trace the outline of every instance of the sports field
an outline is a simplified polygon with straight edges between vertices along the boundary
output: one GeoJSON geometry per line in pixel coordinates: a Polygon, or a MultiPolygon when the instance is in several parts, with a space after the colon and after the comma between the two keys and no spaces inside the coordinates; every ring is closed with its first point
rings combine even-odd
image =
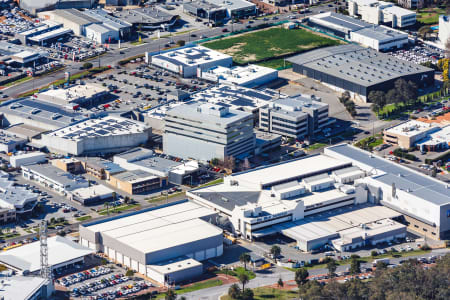
{"type": "Polygon", "coordinates": [[[308,31],[303,29],[288,30],[283,28],[272,28],[270,29],[262,30],[240,35],[211,42],[208,42],[203,45],[209,48],[223,52],[233,57],[234,62],[242,64],[259,61],[269,58],[290,54],[298,53],[316,48],[326,46],[337,45],[341,42],[308,31]]]}

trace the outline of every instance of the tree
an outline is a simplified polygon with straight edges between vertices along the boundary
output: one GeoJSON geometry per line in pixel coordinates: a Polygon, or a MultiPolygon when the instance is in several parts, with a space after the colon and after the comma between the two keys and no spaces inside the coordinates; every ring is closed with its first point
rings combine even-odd
{"type": "Polygon", "coordinates": [[[420,36],[424,39],[425,39],[429,36],[428,35],[432,33],[433,31],[430,26],[423,26],[419,28],[418,32],[419,36],[420,36]]]}
{"type": "Polygon", "coordinates": [[[379,112],[386,104],[386,94],[382,91],[371,91],[368,96],[368,100],[373,103],[373,109],[375,112],[379,112]]]}
{"type": "Polygon", "coordinates": [[[241,290],[238,284],[234,283],[236,284],[232,284],[228,290],[228,296],[229,296],[233,299],[239,299],[241,295],[241,290]]]}
{"type": "Polygon", "coordinates": [[[396,89],[390,89],[386,94],[386,99],[387,103],[392,103],[396,104],[400,103],[402,99],[401,100],[401,95],[399,93],[396,89]]]}
{"type": "Polygon", "coordinates": [[[273,245],[271,248],[270,252],[273,256],[276,262],[278,256],[280,256],[281,252],[281,248],[277,245],[273,245]]]}
{"type": "Polygon", "coordinates": [[[238,278],[240,282],[242,285],[242,291],[246,290],[245,289],[245,283],[246,285],[249,281],[249,276],[245,273],[240,273],[238,276],[238,278]]]}
{"type": "Polygon", "coordinates": [[[281,288],[285,285],[284,284],[282,278],[280,277],[277,283],[278,287],[281,288]]]}
{"type": "Polygon", "coordinates": [[[169,288],[165,296],[165,300],[176,300],[177,296],[174,290],[169,288]]]}
{"type": "Polygon", "coordinates": [[[344,103],[348,102],[351,98],[349,91],[344,91],[339,98],[338,98],[340,102],[344,104],[344,103]]]}
{"type": "Polygon", "coordinates": [[[327,264],[328,274],[330,278],[334,277],[336,269],[337,269],[337,264],[335,260],[334,259],[330,259],[328,263],[327,264]]]}
{"type": "Polygon", "coordinates": [[[301,288],[308,282],[307,276],[308,278],[309,274],[306,268],[299,268],[301,269],[297,269],[295,273],[295,281],[299,289],[299,296],[301,292],[301,288]]]}
{"type": "Polygon", "coordinates": [[[134,271],[132,269],[128,269],[125,274],[126,276],[130,277],[134,275],[134,271]]]}
{"type": "Polygon", "coordinates": [[[371,252],[371,256],[374,257],[378,255],[378,252],[376,250],[372,250],[371,252]]]}
{"type": "Polygon", "coordinates": [[[249,253],[244,252],[246,253],[242,253],[239,258],[240,262],[244,264],[244,268],[246,271],[246,266],[249,261],[250,263],[251,258],[249,254],[249,253]]]}
{"type": "Polygon", "coordinates": [[[83,68],[86,69],[91,69],[93,66],[93,64],[89,62],[87,62],[83,64],[83,68]]]}
{"type": "Polygon", "coordinates": [[[248,288],[244,289],[246,290],[243,290],[241,298],[243,300],[253,300],[254,298],[254,294],[252,290],[248,288]]]}
{"type": "Polygon", "coordinates": [[[352,274],[359,274],[360,272],[360,261],[356,258],[352,258],[351,261],[349,272],[352,274]]]}
{"type": "Polygon", "coordinates": [[[185,41],[183,40],[178,40],[177,43],[177,45],[181,47],[185,46],[185,41]]]}

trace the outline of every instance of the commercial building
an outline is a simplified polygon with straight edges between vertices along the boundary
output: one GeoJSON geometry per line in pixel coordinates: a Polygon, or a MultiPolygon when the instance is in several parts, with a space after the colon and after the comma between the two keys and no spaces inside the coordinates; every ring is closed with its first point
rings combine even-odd
{"type": "Polygon", "coordinates": [[[36,95],[37,99],[51,103],[58,104],[65,107],[69,107],[73,109],[77,109],[79,105],[95,105],[96,103],[105,99],[110,95],[108,89],[99,85],[95,84],[86,84],[84,85],[73,85],[65,88],[49,89],[40,93],[36,95]]]}
{"type": "Polygon", "coordinates": [[[388,24],[395,29],[397,27],[402,28],[414,25],[416,22],[416,12],[396,6],[392,3],[375,0],[348,0],[348,10],[350,16],[358,16],[365,21],[372,24],[388,24]]]}
{"type": "Polygon", "coordinates": [[[310,26],[330,33],[341,38],[350,39],[350,33],[356,31],[366,28],[373,27],[373,25],[356,18],[341,14],[333,12],[327,12],[313,15],[308,18],[307,23],[310,26]]]}
{"type": "Polygon", "coordinates": [[[396,30],[383,26],[379,26],[372,28],[366,28],[350,33],[350,40],[354,42],[358,43],[366,47],[369,47],[378,51],[386,51],[390,49],[398,49],[403,47],[408,44],[408,34],[400,31],[396,30]]]}
{"type": "MultiPolygon", "coordinates": [[[[76,243],[67,238],[59,236],[55,236],[47,238],[48,252],[48,264],[52,272],[72,267],[76,264],[82,264],[86,256],[93,254],[95,251],[89,248],[76,243]]],[[[0,253],[0,262],[20,274],[29,275],[37,275],[40,271],[41,252],[40,247],[40,242],[37,241],[0,253]]]]}
{"type": "Polygon", "coordinates": [[[141,1],[139,0],[100,0],[99,3],[100,4],[104,4],[107,6],[135,6],[139,5],[141,1]]]}
{"type": "Polygon", "coordinates": [[[273,101],[280,98],[287,98],[288,96],[277,91],[269,89],[261,89],[257,90],[239,86],[235,86],[227,84],[221,84],[202,90],[190,96],[194,101],[207,102],[212,104],[226,107],[233,110],[238,110],[248,112],[252,114],[254,118],[254,124],[257,124],[259,120],[259,112],[260,108],[266,106],[273,101]]]}
{"type": "Polygon", "coordinates": [[[27,143],[27,139],[17,135],[9,132],[5,130],[0,130],[0,152],[8,153],[10,152],[14,152],[17,150],[21,149],[23,145],[27,143]]]}
{"type": "MultiPolygon", "coordinates": [[[[260,154],[269,153],[278,149],[281,147],[282,137],[282,136],[277,134],[255,130],[254,129],[255,135],[255,153],[256,155],[260,154]]],[[[267,155],[269,154],[264,154],[267,155]]]]}
{"type": "Polygon", "coordinates": [[[385,129],[383,131],[383,138],[384,142],[389,144],[396,145],[403,149],[408,149],[415,146],[417,142],[424,139],[433,132],[440,131],[440,126],[435,125],[414,120],[409,120],[411,121],[404,122],[385,129]]]}
{"type": "Polygon", "coordinates": [[[203,79],[217,83],[221,83],[228,84],[237,85],[250,88],[263,85],[278,79],[278,71],[274,69],[266,67],[255,65],[250,65],[246,66],[238,66],[230,68],[226,67],[218,66],[204,71],[200,70],[197,76],[203,79]]]}
{"type": "Polygon", "coordinates": [[[95,4],[95,0],[48,0],[44,1],[28,0],[21,0],[16,2],[20,3],[19,4],[21,9],[23,9],[34,15],[39,12],[43,11],[59,9],[66,9],[75,8],[73,9],[91,8],[95,4]]]}
{"type": "Polygon", "coordinates": [[[47,157],[45,153],[39,152],[27,152],[29,153],[25,153],[14,155],[10,157],[10,161],[11,165],[15,168],[17,168],[23,165],[33,164],[45,162],[47,161],[47,157]]]}
{"type": "Polygon", "coordinates": [[[116,174],[110,176],[109,182],[112,186],[121,190],[131,195],[136,194],[142,194],[147,193],[153,190],[156,190],[161,188],[165,185],[166,181],[162,178],[148,172],[140,170],[133,170],[131,171],[127,171],[116,174]]]}
{"type": "Polygon", "coordinates": [[[400,6],[404,8],[411,9],[418,9],[423,8],[424,4],[424,0],[400,0],[396,3],[400,6]]]}
{"type": "Polygon", "coordinates": [[[84,14],[80,11],[76,9],[72,8],[73,9],[59,9],[37,13],[40,18],[55,21],[63,24],[64,28],[72,30],[75,35],[80,36],[85,36],[86,32],[86,27],[92,24],[100,24],[103,22],[84,14]]]}
{"type": "Polygon", "coordinates": [[[443,239],[449,236],[450,230],[450,189],[448,184],[401,165],[346,144],[343,144],[329,147],[324,150],[325,154],[333,157],[343,162],[349,162],[365,171],[370,175],[360,180],[367,186],[369,193],[369,197],[374,203],[379,203],[400,213],[404,219],[403,223],[407,224],[409,228],[419,234],[434,239],[443,239]]]}
{"type": "Polygon", "coordinates": [[[179,49],[175,49],[156,55],[150,56],[150,63],[157,66],[181,75],[183,77],[193,77],[197,75],[199,71],[197,70],[206,70],[218,66],[230,67],[232,64],[232,57],[217,51],[212,50],[202,46],[195,46],[179,49]]]}
{"type": "Polygon", "coordinates": [[[185,104],[178,106],[168,111],[165,121],[165,131],[163,137],[163,145],[164,153],[185,159],[190,158],[202,161],[208,161],[214,158],[223,159],[228,156],[232,156],[236,158],[242,158],[254,152],[255,140],[253,132],[253,116],[249,113],[235,110],[231,110],[226,107],[208,103],[190,102],[185,104]]]}
{"type": "Polygon", "coordinates": [[[0,296],[5,300],[14,300],[18,299],[25,300],[46,299],[50,298],[54,289],[53,284],[46,279],[38,276],[13,276],[11,277],[2,278],[2,287],[0,290],[0,296]]]}
{"type": "Polygon", "coordinates": [[[196,1],[187,2],[183,3],[183,10],[184,12],[199,18],[208,19],[209,22],[213,22],[215,23],[223,21],[227,16],[227,10],[225,7],[208,2],[204,0],[200,0],[196,1]]]}
{"type": "Polygon", "coordinates": [[[154,6],[150,7],[146,7],[132,9],[118,10],[114,12],[114,17],[115,17],[127,23],[132,25],[132,30],[154,30],[167,31],[176,24],[179,17],[176,15],[172,15],[161,10],[154,6]]]}
{"type": "Polygon", "coordinates": [[[215,221],[216,213],[197,204],[184,200],[165,205],[86,224],[80,225],[80,243],[96,251],[102,251],[111,259],[152,279],[164,284],[169,283],[175,284],[194,277],[202,273],[201,265],[197,262],[221,256],[223,252],[223,231],[209,222],[215,221]]]}
{"type": "Polygon", "coordinates": [[[259,128],[266,131],[279,134],[283,136],[301,140],[306,138],[313,140],[316,135],[321,133],[325,127],[329,124],[328,112],[329,108],[328,104],[320,102],[319,99],[309,96],[300,96],[296,97],[275,100],[266,107],[260,108],[259,128]]]}
{"type": "Polygon", "coordinates": [[[256,4],[248,1],[242,0],[230,0],[226,1],[218,0],[205,0],[209,3],[225,8],[227,12],[227,18],[234,19],[238,19],[247,17],[252,16],[256,14],[256,4]]]}
{"type": "Polygon", "coordinates": [[[143,148],[136,148],[114,156],[114,163],[127,170],[141,170],[152,174],[161,177],[164,186],[168,182],[176,184],[185,184],[196,178],[199,172],[199,166],[197,161],[193,161],[185,162],[175,161],[158,156],[151,150],[143,148]]]}
{"type": "Polygon", "coordinates": [[[445,150],[449,148],[450,148],[450,125],[444,127],[437,131],[430,134],[416,144],[420,151],[438,151],[445,150]]]}
{"type": "Polygon", "coordinates": [[[438,36],[441,44],[444,46],[450,38],[450,17],[446,15],[440,15],[439,18],[439,31],[438,36]]]}
{"type": "Polygon", "coordinates": [[[84,170],[83,165],[81,161],[77,159],[72,157],[72,158],[55,159],[51,160],[51,164],[56,167],[66,172],[73,174],[80,174],[84,172],[84,170]]]}
{"type": "Polygon", "coordinates": [[[54,190],[66,196],[70,191],[80,188],[88,187],[89,185],[88,181],[84,178],[80,176],[76,176],[69,173],[65,172],[54,166],[49,164],[36,164],[30,165],[22,166],[22,176],[28,180],[32,180],[44,186],[54,190]]]}
{"type": "Polygon", "coordinates": [[[119,31],[112,29],[101,24],[92,24],[85,27],[85,37],[96,42],[100,44],[106,43],[110,43],[110,42],[119,40],[119,31]]]}
{"type": "Polygon", "coordinates": [[[33,66],[34,63],[44,59],[48,56],[48,52],[44,50],[37,50],[34,48],[22,45],[18,45],[10,43],[6,41],[0,41],[0,56],[3,56],[2,60],[5,64],[14,66],[18,67],[22,67],[33,66]]]}
{"type": "MultiPolygon", "coordinates": [[[[102,20],[102,27],[108,28],[114,32],[113,34],[119,36],[115,39],[125,40],[123,39],[128,39],[131,33],[132,24],[124,21],[111,15],[106,11],[100,8],[96,9],[88,10],[83,11],[84,14],[89,16],[95,19],[102,20]]],[[[104,40],[104,42],[106,41],[108,40],[104,40]]]]}
{"type": "Polygon", "coordinates": [[[49,32],[51,32],[58,29],[62,27],[62,24],[48,20],[43,20],[45,21],[40,22],[40,25],[31,29],[20,32],[15,35],[21,42],[23,44],[28,44],[30,38],[49,32]]]}
{"type": "Polygon", "coordinates": [[[146,143],[151,133],[151,129],[143,123],[126,118],[111,116],[106,116],[98,119],[92,119],[66,127],[60,129],[47,134],[42,135],[40,142],[42,145],[46,145],[49,150],[57,153],[79,155],[118,152],[146,143]]]}
{"type": "Polygon", "coordinates": [[[422,86],[432,85],[434,82],[434,70],[429,68],[406,61],[369,49],[357,45],[347,44],[349,45],[334,46],[310,51],[306,53],[298,55],[288,59],[293,65],[293,71],[317,80],[325,84],[338,91],[349,91],[354,97],[358,97],[365,101],[367,100],[367,95],[372,91],[380,90],[385,92],[394,87],[394,82],[401,77],[407,81],[411,80],[422,86]]]}
{"type": "Polygon", "coordinates": [[[31,214],[37,203],[38,198],[38,194],[31,191],[25,188],[26,187],[17,186],[14,181],[10,180],[10,179],[7,173],[1,175],[0,180],[0,210],[7,210],[2,213],[3,216],[2,221],[6,222],[10,222],[14,221],[16,216],[22,216],[31,214]]]}
{"type": "Polygon", "coordinates": [[[106,201],[112,200],[114,191],[106,186],[101,184],[93,185],[88,187],[80,188],[71,191],[69,195],[70,199],[73,201],[79,202],[80,204],[85,205],[102,204],[106,201]]]}
{"type": "Polygon", "coordinates": [[[111,176],[126,171],[125,169],[114,163],[108,160],[97,157],[88,157],[81,159],[81,163],[86,173],[95,177],[102,180],[109,180],[111,176]]]}
{"type": "Polygon", "coordinates": [[[22,124],[41,132],[56,130],[62,127],[65,127],[88,118],[79,113],[64,108],[59,105],[52,104],[47,102],[25,98],[15,100],[7,101],[0,104],[0,112],[3,116],[1,121],[4,128],[13,125],[22,124]]]}

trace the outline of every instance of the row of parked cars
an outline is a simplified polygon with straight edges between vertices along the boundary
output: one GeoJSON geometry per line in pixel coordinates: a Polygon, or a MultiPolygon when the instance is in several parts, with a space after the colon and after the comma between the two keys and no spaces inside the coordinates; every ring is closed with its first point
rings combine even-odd
{"type": "Polygon", "coordinates": [[[107,274],[111,272],[111,269],[106,267],[101,267],[97,269],[94,269],[96,268],[89,270],[85,271],[70,275],[69,275],[58,280],[56,282],[66,287],[86,280],[91,278],[95,278],[99,276],[107,274]]]}
{"type": "MultiPolygon", "coordinates": [[[[100,293],[96,295],[92,296],[92,299],[99,300],[112,300],[117,298],[121,298],[125,296],[127,296],[145,289],[149,287],[151,287],[150,283],[144,282],[138,282],[129,285],[125,285],[120,287],[115,290],[110,290],[106,292],[100,293]]],[[[157,294],[157,291],[154,291],[153,294],[157,294]]]]}
{"type": "Polygon", "coordinates": [[[81,295],[93,294],[94,292],[113,286],[126,282],[130,279],[122,274],[114,274],[107,278],[104,278],[84,284],[78,287],[73,288],[72,293],[76,295],[76,294],[81,295]]]}

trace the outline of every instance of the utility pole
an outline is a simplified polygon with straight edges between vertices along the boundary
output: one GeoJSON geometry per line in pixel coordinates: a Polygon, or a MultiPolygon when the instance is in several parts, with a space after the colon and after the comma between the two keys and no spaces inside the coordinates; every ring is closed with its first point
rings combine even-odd
{"type": "Polygon", "coordinates": [[[52,278],[52,273],[48,264],[48,250],[47,237],[48,233],[47,228],[47,222],[46,220],[42,220],[40,226],[39,234],[40,238],[40,275],[41,277],[47,279],[51,282],[52,278]]]}

